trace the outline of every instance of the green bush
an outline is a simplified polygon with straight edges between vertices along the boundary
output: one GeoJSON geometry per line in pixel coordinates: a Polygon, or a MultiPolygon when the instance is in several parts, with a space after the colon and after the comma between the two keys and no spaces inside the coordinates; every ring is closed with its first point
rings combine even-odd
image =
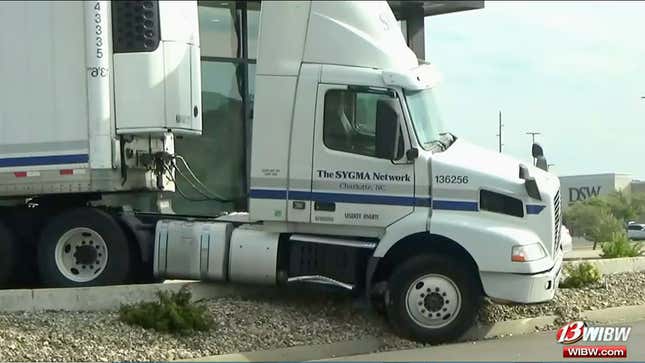
{"type": "Polygon", "coordinates": [[[587,202],[573,204],[565,213],[564,220],[572,235],[578,237],[583,237],[594,242],[594,250],[597,243],[601,243],[609,241],[614,234],[625,234],[625,229],[624,224],[613,215],[609,209],[595,204],[602,200],[598,199],[593,199],[587,202]]]}
{"type": "Polygon", "coordinates": [[[602,251],[601,258],[608,258],[633,257],[639,256],[643,254],[642,247],[642,243],[632,243],[627,237],[624,233],[615,233],[609,241],[601,245],[602,251]]]}
{"type": "Polygon", "coordinates": [[[192,295],[186,286],[176,293],[172,292],[158,292],[157,295],[160,301],[152,302],[145,302],[121,307],[119,313],[119,320],[131,325],[137,325],[147,329],[151,329],[166,333],[181,334],[186,334],[195,331],[206,331],[212,328],[213,324],[213,320],[207,314],[206,307],[196,302],[191,302],[192,295]]]}
{"type": "Polygon", "coordinates": [[[622,191],[618,191],[610,194],[604,197],[604,204],[616,218],[625,223],[629,221],[637,219],[645,213],[645,195],[641,193],[627,193],[622,191]]]}
{"type": "Polygon", "coordinates": [[[575,265],[568,265],[565,269],[566,278],[562,281],[561,281],[559,286],[562,288],[579,288],[593,284],[599,281],[602,276],[599,270],[595,266],[588,262],[583,262],[575,265]]]}

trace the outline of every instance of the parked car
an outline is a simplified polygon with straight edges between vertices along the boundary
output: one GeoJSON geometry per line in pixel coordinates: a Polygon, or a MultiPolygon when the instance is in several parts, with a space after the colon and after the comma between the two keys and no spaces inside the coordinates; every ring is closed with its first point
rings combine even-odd
{"type": "Polygon", "coordinates": [[[645,240],[645,224],[634,223],[630,223],[627,227],[627,230],[628,238],[632,240],[645,240]]]}

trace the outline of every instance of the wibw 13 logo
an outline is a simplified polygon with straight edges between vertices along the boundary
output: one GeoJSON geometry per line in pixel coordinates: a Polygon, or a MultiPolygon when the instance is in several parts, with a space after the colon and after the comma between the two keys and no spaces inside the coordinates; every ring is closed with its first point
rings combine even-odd
{"type": "Polygon", "coordinates": [[[590,326],[586,323],[581,321],[575,321],[567,324],[560,328],[556,333],[556,339],[558,343],[565,344],[573,344],[581,340],[588,342],[594,342],[627,341],[631,331],[631,327],[608,327],[590,326]]]}
{"type": "Polygon", "coordinates": [[[573,344],[579,341],[583,338],[584,329],[587,325],[585,322],[577,321],[575,322],[571,322],[565,325],[558,329],[556,336],[557,342],[563,344],[573,344]]]}

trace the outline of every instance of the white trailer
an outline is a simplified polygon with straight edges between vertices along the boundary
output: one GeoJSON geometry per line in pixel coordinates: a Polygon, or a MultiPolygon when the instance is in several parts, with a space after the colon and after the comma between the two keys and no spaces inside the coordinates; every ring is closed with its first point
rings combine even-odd
{"type": "Polygon", "coordinates": [[[0,196],[14,196],[121,191],[143,189],[153,190],[162,188],[150,165],[154,153],[172,150],[173,144],[167,131],[177,134],[201,132],[198,28],[195,9],[173,2],[115,2],[111,8],[108,2],[26,2],[3,2],[0,9],[0,20],[4,30],[0,36],[0,70],[3,82],[0,91],[0,196]]]}
{"type": "MultiPolygon", "coordinates": [[[[367,300],[384,308],[398,333],[424,343],[456,339],[472,324],[482,297],[521,303],[549,301],[557,288],[562,258],[559,182],[556,177],[534,166],[476,146],[443,130],[432,95],[439,76],[430,64],[420,64],[406,44],[387,2],[347,1],[264,2],[261,8],[252,145],[249,210],[210,219],[162,213],[138,213],[99,197],[108,193],[141,189],[172,191],[179,156],[173,152],[173,136],[179,133],[200,137],[199,46],[196,2],[116,1],[0,3],[0,22],[25,39],[18,42],[2,31],[1,71],[13,81],[0,85],[3,179],[0,184],[7,206],[0,211],[0,278],[6,279],[17,262],[14,252],[32,240],[41,281],[50,286],[85,286],[129,282],[136,276],[261,284],[322,283],[360,292],[367,300]]],[[[534,155],[545,170],[541,147],[534,145],[534,155]]]]}
{"type": "MultiPolygon", "coordinates": [[[[33,266],[33,242],[38,241],[42,228],[51,224],[63,210],[95,202],[108,193],[171,190],[175,188],[155,162],[155,155],[174,152],[174,135],[201,134],[201,107],[199,37],[196,6],[167,1],[111,2],[101,1],[57,1],[0,3],[0,20],[3,30],[0,36],[0,142],[0,196],[5,207],[4,223],[14,225],[13,231],[0,228],[3,234],[20,234],[21,248],[7,247],[0,269],[0,281],[6,281],[15,265],[27,271],[39,268],[44,281],[56,285],[41,262],[33,266]],[[37,216],[23,211],[28,196],[30,205],[39,205],[37,216]],[[52,210],[43,213],[45,206],[51,206],[52,210]]],[[[90,278],[92,268],[87,264],[84,278],[75,277],[78,282],[90,278]]],[[[127,268],[115,276],[122,280],[127,274],[127,268]]]]}

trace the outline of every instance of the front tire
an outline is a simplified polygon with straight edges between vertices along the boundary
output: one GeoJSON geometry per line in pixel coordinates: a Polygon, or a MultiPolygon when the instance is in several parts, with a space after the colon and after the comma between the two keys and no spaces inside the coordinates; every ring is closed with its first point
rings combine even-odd
{"type": "Polygon", "coordinates": [[[473,325],[482,300],[482,296],[477,277],[469,268],[459,261],[449,256],[441,255],[424,255],[413,257],[406,261],[394,271],[389,280],[389,296],[387,303],[388,317],[395,331],[400,335],[419,342],[437,344],[456,340],[464,334],[469,327],[473,325]]]}
{"type": "Polygon", "coordinates": [[[127,237],[119,224],[108,214],[95,208],[78,208],[54,217],[42,232],[38,248],[38,262],[41,282],[47,286],[54,287],[74,287],[108,285],[126,283],[130,277],[131,265],[131,255],[127,237]]]}

